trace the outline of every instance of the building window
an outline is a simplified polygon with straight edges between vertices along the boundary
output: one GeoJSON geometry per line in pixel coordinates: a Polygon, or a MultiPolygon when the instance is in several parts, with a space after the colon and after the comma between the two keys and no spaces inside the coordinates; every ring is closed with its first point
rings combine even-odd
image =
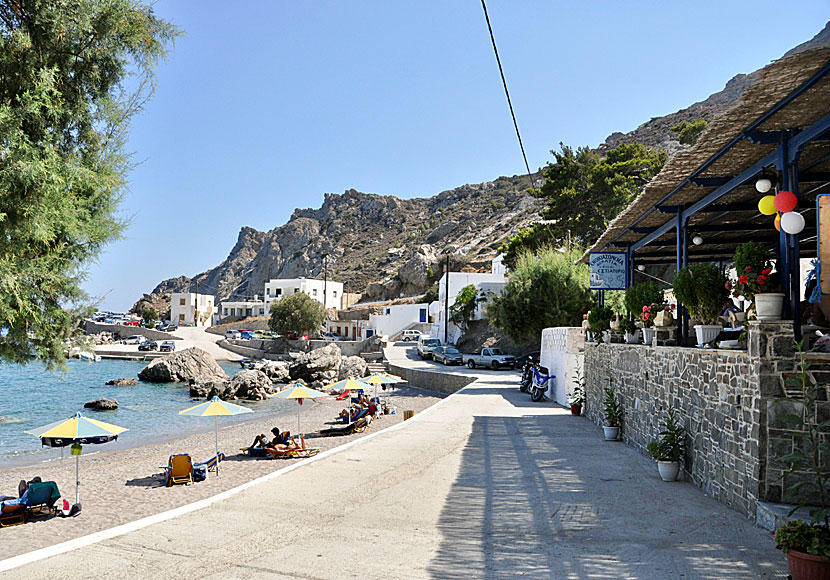
{"type": "Polygon", "coordinates": [[[180,305],[184,306],[185,304],[186,306],[186,299],[184,298],[180,298],[180,305]]]}
{"type": "Polygon", "coordinates": [[[231,308],[231,316],[235,316],[236,314],[236,310],[235,308],[231,308]]]}
{"type": "Polygon", "coordinates": [[[390,308],[386,308],[386,312],[385,310],[386,315],[390,315],[391,311],[391,309],[390,308]]]}
{"type": "Polygon", "coordinates": [[[274,296],[277,297],[281,296],[282,292],[282,288],[278,288],[274,290],[274,296]]]}
{"type": "Polygon", "coordinates": [[[337,296],[337,291],[336,290],[332,292],[334,293],[332,293],[334,298],[338,297],[337,296]]]}
{"type": "Polygon", "coordinates": [[[228,309],[226,308],[222,309],[224,310],[224,314],[222,315],[227,316],[228,314],[228,309]]]}
{"type": "Polygon", "coordinates": [[[337,327],[337,328],[336,332],[339,336],[341,332],[341,327],[337,327]]]}
{"type": "Polygon", "coordinates": [[[264,315],[265,311],[264,308],[260,308],[259,310],[259,314],[262,315],[264,315]]]}
{"type": "Polygon", "coordinates": [[[299,288],[295,288],[294,290],[294,294],[298,293],[300,289],[299,288]]]}
{"type": "Polygon", "coordinates": [[[317,289],[313,289],[312,292],[312,296],[317,296],[317,289]]]}
{"type": "Polygon", "coordinates": [[[182,322],[184,321],[184,314],[179,314],[179,321],[182,322]]]}

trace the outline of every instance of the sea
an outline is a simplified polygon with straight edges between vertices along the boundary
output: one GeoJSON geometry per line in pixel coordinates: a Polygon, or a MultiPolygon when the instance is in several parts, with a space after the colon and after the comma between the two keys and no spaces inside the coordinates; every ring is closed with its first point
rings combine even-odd
{"type": "MultiPolygon", "coordinates": [[[[148,364],[142,361],[104,359],[98,362],[68,360],[66,371],[49,371],[42,363],[34,362],[26,365],[0,364],[0,468],[39,463],[61,457],[61,450],[42,446],[39,439],[25,431],[68,418],[79,412],[86,416],[129,429],[113,442],[102,445],[85,446],[83,454],[88,455],[97,451],[97,446],[109,450],[133,447],[174,439],[191,433],[214,431],[214,419],[210,417],[179,416],[178,412],[200,402],[190,398],[188,387],[180,383],[140,383],[136,386],[118,387],[104,385],[108,380],[134,376],[148,364]],[[84,404],[101,397],[116,398],[120,404],[118,410],[98,412],[83,408],[84,404]]],[[[291,400],[272,398],[264,401],[235,401],[255,411],[237,416],[219,417],[219,427],[258,420],[268,415],[279,416],[296,411],[296,405],[291,400]]],[[[231,378],[240,368],[238,363],[218,362],[231,378]]]]}

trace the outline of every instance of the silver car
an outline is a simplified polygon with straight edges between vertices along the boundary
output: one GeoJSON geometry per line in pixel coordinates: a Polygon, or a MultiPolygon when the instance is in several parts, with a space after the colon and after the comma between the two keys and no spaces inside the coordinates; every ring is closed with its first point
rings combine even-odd
{"type": "Polygon", "coordinates": [[[441,342],[439,339],[421,335],[418,340],[417,353],[423,359],[432,359],[432,352],[435,347],[441,346],[441,342]]]}

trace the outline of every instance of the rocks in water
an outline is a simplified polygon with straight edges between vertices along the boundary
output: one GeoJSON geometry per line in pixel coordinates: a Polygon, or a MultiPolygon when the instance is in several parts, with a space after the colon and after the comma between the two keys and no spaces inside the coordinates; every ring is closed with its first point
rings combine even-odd
{"type": "Polygon", "coordinates": [[[190,381],[189,388],[189,393],[192,398],[210,398],[215,393],[224,392],[227,381],[218,380],[210,381],[190,381]]]}
{"type": "Polygon", "coordinates": [[[209,353],[196,347],[192,347],[168,356],[155,359],[148,364],[143,370],[138,373],[138,378],[143,381],[152,382],[187,382],[191,379],[198,382],[213,381],[228,381],[228,376],[209,353]]]}
{"type": "Polygon", "coordinates": [[[244,398],[248,400],[261,400],[265,399],[267,395],[272,393],[274,389],[271,379],[263,372],[259,370],[249,369],[238,372],[230,382],[226,390],[226,396],[237,398],[244,398]]]}
{"type": "Polygon", "coordinates": [[[97,411],[101,411],[116,410],[118,407],[118,400],[111,398],[100,398],[93,401],[88,402],[84,404],[84,408],[88,408],[97,411]]]}
{"type": "Polygon", "coordinates": [[[130,377],[123,377],[125,378],[120,378],[108,381],[104,384],[112,386],[135,386],[139,384],[139,382],[136,378],[130,377]]]}
{"type": "Polygon", "coordinates": [[[368,368],[367,362],[362,357],[356,356],[348,356],[342,358],[338,373],[337,379],[340,380],[347,378],[347,377],[360,378],[365,376],[368,368]]]}
{"type": "Polygon", "coordinates": [[[260,370],[266,374],[270,378],[272,382],[282,383],[286,383],[291,380],[288,363],[280,361],[266,361],[260,370]]]}
{"type": "Polygon", "coordinates": [[[323,347],[300,355],[289,366],[290,379],[297,380],[301,379],[307,383],[312,384],[319,381],[328,382],[337,378],[342,359],[341,351],[336,344],[331,343],[323,347]]]}

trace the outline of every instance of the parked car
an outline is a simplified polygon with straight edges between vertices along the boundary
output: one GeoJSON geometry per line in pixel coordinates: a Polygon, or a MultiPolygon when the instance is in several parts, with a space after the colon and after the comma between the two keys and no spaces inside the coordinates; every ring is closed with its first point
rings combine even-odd
{"type": "Polygon", "coordinates": [[[141,335],[133,335],[123,339],[122,344],[134,344],[139,345],[147,339],[141,335]]]}
{"type": "Polygon", "coordinates": [[[151,340],[147,340],[138,345],[138,351],[151,351],[158,350],[159,346],[157,342],[151,340]]]}
{"type": "Polygon", "coordinates": [[[170,352],[175,351],[175,343],[172,341],[166,341],[162,342],[159,348],[160,353],[161,352],[170,352]]]}
{"type": "Polygon", "coordinates": [[[421,335],[418,340],[417,351],[418,355],[423,359],[432,359],[432,352],[435,347],[441,346],[441,342],[439,339],[424,335],[421,335]]]}
{"type": "Polygon", "coordinates": [[[402,332],[400,340],[405,342],[410,341],[417,341],[422,334],[419,330],[407,329],[402,332]]]}
{"type": "Polygon", "coordinates": [[[508,368],[515,369],[517,365],[515,356],[504,353],[500,348],[483,348],[477,353],[463,355],[464,363],[471,369],[478,367],[488,367],[493,369],[508,368]]]}
{"type": "Polygon", "coordinates": [[[253,331],[243,330],[244,331],[240,331],[240,338],[244,340],[259,339],[260,337],[257,333],[253,331]]]}
{"type": "Polygon", "coordinates": [[[440,362],[445,365],[455,365],[453,364],[462,365],[463,363],[463,359],[462,355],[455,347],[449,346],[441,346],[433,348],[432,352],[432,359],[436,362],[440,362]]]}
{"type": "Polygon", "coordinates": [[[227,339],[240,339],[241,335],[241,333],[237,330],[227,330],[223,336],[227,339]]]}
{"type": "Polygon", "coordinates": [[[326,332],[321,335],[322,340],[335,340],[335,342],[339,338],[337,334],[332,332],[326,332]]]}
{"type": "Polygon", "coordinates": [[[123,321],[124,326],[135,326],[135,327],[139,326],[139,320],[134,319],[131,319],[123,321]]]}

